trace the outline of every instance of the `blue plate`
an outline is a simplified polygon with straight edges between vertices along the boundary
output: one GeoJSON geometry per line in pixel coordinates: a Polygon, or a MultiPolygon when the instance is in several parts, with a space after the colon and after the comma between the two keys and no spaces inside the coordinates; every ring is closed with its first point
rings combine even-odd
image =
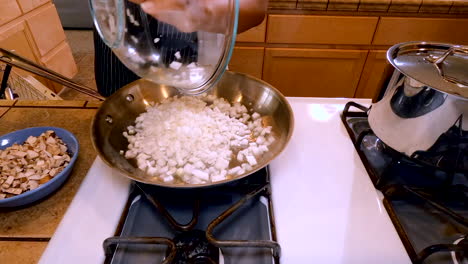
{"type": "Polygon", "coordinates": [[[77,139],[72,133],[64,129],[55,127],[32,127],[7,134],[0,137],[0,149],[4,149],[15,144],[23,144],[29,136],[39,136],[43,133],[49,130],[53,130],[56,134],[66,145],[68,149],[67,151],[71,158],[69,164],[57,175],[46,183],[35,189],[12,197],[0,200],[0,207],[16,207],[26,205],[41,199],[50,194],[61,186],[68,177],[78,156],[79,146],[77,139]]]}

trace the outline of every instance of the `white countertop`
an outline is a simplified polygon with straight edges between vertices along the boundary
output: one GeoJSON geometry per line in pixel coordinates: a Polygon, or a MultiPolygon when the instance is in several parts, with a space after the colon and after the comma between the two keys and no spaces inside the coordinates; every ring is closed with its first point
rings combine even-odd
{"type": "Polygon", "coordinates": [[[99,158],[97,158],[90,169],[48,245],[39,262],[41,264],[84,264],[103,263],[105,259],[102,243],[107,238],[114,235],[116,229],[128,198],[130,182],[128,179],[109,167],[99,158]]]}
{"type": "MultiPolygon", "coordinates": [[[[290,142],[282,154],[271,163],[272,191],[278,238],[282,251],[281,263],[291,264],[304,263],[411,263],[409,258],[382,204],[381,194],[374,188],[340,118],[340,113],[348,99],[308,98],[288,98],[295,115],[295,130],[290,142]]],[[[129,181],[108,167],[98,158],[93,165],[55,233],[39,263],[102,263],[104,259],[102,244],[105,238],[113,235],[128,196],[129,181]]],[[[369,100],[352,100],[361,103],[370,103],[369,100]]]]}
{"type": "MultiPolygon", "coordinates": [[[[295,115],[295,130],[290,142],[284,152],[270,164],[273,203],[279,243],[282,249],[281,263],[356,263],[402,264],[411,262],[382,203],[381,194],[374,187],[364,167],[340,118],[344,105],[351,99],[326,99],[288,98],[295,115]]],[[[356,102],[369,104],[371,100],[352,100],[356,102]]]]}

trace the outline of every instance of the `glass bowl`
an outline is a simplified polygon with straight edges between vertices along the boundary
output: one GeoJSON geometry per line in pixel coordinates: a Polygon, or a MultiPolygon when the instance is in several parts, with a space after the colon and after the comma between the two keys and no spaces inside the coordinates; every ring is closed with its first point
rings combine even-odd
{"type": "MultiPolygon", "coordinates": [[[[238,21],[239,5],[239,0],[225,0],[217,1],[226,11],[226,15],[216,21],[221,24],[222,32],[197,31],[193,32],[182,32],[172,25],[158,20],[144,12],[139,5],[125,0],[90,0],[90,6],[95,26],[102,39],[113,51],[123,64],[139,76],[156,83],[172,86],[187,94],[199,94],[204,92],[216,83],[224,72],[230,59],[235,42],[238,21]]],[[[183,16],[183,12],[176,10],[167,10],[167,15],[176,16],[183,16]]],[[[195,3],[204,1],[193,1],[195,3]]]]}

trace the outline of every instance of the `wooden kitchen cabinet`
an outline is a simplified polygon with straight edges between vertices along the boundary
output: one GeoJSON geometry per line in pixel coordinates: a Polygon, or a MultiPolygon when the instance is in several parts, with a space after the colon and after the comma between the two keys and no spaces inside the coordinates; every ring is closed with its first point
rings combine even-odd
{"type": "MultiPolygon", "coordinates": [[[[19,22],[8,27],[5,27],[0,30],[0,47],[14,52],[34,62],[39,62],[37,57],[34,51],[35,50],[34,43],[33,43],[27,39],[31,39],[31,34],[28,28],[24,22],[19,22]]],[[[39,76],[33,75],[33,76],[46,86],[50,86],[51,82],[39,76]]],[[[25,71],[15,68],[15,72],[22,75],[26,76],[31,74],[25,71]]]]}
{"type": "Polygon", "coordinates": [[[43,56],[57,46],[66,39],[58,14],[54,6],[51,5],[46,8],[42,10],[38,13],[31,17],[26,20],[28,25],[31,29],[35,42],[39,50],[41,56],[43,56]]]}
{"type": "Polygon", "coordinates": [[[236,72],[245,73],[261,79],[262,75],[264,55],[264,47],[235,47],[233,53],[232,57],[229,64],[229,69],[236,72]]]}
{"type": "Polygon", "coordinates": [[[17,0],[23,12],[26,13],[46,3],[52,1],[50,0],[17,0]]]}
{"type": "MultiPolygon", "coordinates": [[[[77,73],[77,68],[55,7],[49,0],[12,0],[0,0],[4,2],[0,6],[0,47],[6,49],[11,50],[43,66],[48,67],[67,77],[72,77],[77,73]],[[15,17],[11,20],[6,21],[4,17],[15,17]],[[5,5],[11,7],[11,10],[5,11],[5,5]],[[9,13],[15,14],[9,16],[9,13]],[[2,13],[6,12],[6,15],[2,13]]],[[[62,86],[40,77],[33,75],[47,87],[55,92],[59,92],[62,88],[62,86]]],[[[15,71],[23,75],[32,75],[16,68],[15,71]]]]}
{"type": "Polygon", "coordinates": [[[259,43],[264,43],[266,34],[267,17],[265,17],[261,24],[244,32],[237,35],[236,39],[236,43],[242,45],[250,45],[248,46],[237,46],[234,48],[232,56],[229,65],[230,70],[251,75],[257,78],[261,79],[262,77],[264,54],[265,47],[251,46],[259,43]]]}
{"type": "Polygon", "coordinates": [[[37,62],[37,58],[34,54],[34,44],[27,40],[31,38],[31,34],[28,29],[24,22],[19,22],[8,27],[4,27],[0,28],[0,47],[5,49],[10,50],[35,62],[37,62]]]}
{"type": "Polygon", "coordinates": [[[468,44],[468,19],[440,18],[418,18],[396,17],[382,17],[379,22],[372,44],[377,45],[392,45],[403,42],[412,41],[433,41],[457,44],[468,44]]]}
{"type": "Polygon", "coordinates": [[[47,56],[42,58],[43,64],[48,68],[54,71],[59,72],[66,77],[71,78],[76,74],[77,70],[76,63],[75,65],[73,57],[70,46],[65,42],[64,42],[60,45],[52,52],[47,56]]]}
{"type": "Polygon", "coordinates": [[[22,13],[20,8],[16,0],[1,0],[0,7],[0,25],[4,24],[12,20],[17,17],[19,17],[22,13]]]}
{"type": "Polygon", "coordinates": [[[358,87],[355,94],[355,98],[374,98],[380,90],[384,84],[386,79],[392,72],[393,68],[387,61],[386,56],[387,50],[371,50],[367,57],[366,62],[361,75],[358,87]]]}
{"type": "Polygon", "coordinates": [[[267,18],[266,16],[262,23],[257,26],[250,29],[242,33],[238,34],[236,38],[236,42],[260,42],[260,43],[265,41],[266,31],[267,18]]]}
{"type": "MultiPolygon", "coordinates": [[[[286,96],[320,96],[373,98],[386,81],[393,68],[386,63],[386,50],[395,44],[407,41],[435,41],[459,44],[468,44],[468,18],[440,16],[430,17],[426,15],[420,17],[418,12],[412,16],[399,17],[388,15],[390,0],[386,6],[378,7],[386,13],[374,13],[365,15],[361,12],[369,9],[369,1],[341,1],[298,0],[296,12],[269,12],[266,22],[266,34],[265,41],[250,44],[242,43],[241,46],[265,48],[262,79],[279,88],[286,96]],[[302,13],[302,8],[310,8],[314,10],[341,10],[341,13],[302,13]],[[341,9],[335,8],[338,3],[341,9]]],[[[415,5],[410,0],[403,8],[411,8],[415,5]]],[[[392,11],[401,6],[392,3],[392,11]]],[[[379,1],[370,3],[380,5],[379,1]]],[[[243,61],[238,66],[248,67],[242,65],[243,61]]],[[[260,34],[258,40],[264,35],[260,34]]]]}
{"type": "Polygon", "coordinates": [[[355,93],[368,51],[364,50],[321,49],[301,49],[279,48],[267,48],[265,52],[265,57],[263,73],[263,79],[277,88],[287,96],[337,97],[353,97],[355,93]]]}
{"type": "MultiPolygon", "coordinates": [[[[24,21],[19,21],[19,22],[8,27],[3,27],[0,31],[0,47],[5,49],[10,50],[32,61],[43,65],[36,55],[34,55],[38,53],[34,44],[31,33],[28,28],[24,21]]],[[[19,69],[14,67],[14,71],[19,74],[25,76],[31,75],[38,80],[47,87],[51,88],[52,90],[57,91],[61,89],[61,86],[54,83],[44,78],[19,69]]],[[[60,58],[65,63],[56,69],[59,72],[64,73],[64,70],[74,69],[76,72],[76,65],[74,65],[74,60],[66,57],[68,54],[63,54],[64,58],[60,58]],[[71,64],[73,65],[67,65],[67,63],[71,64]]],[[[45,64],[46,68],[50,65],[45,64]]],[[[72,56],[70,50],[69,56],[72,56]]]]}
{"type": "Polygon", "coordinates": [[[371,44],[372,38],[378,21],[378,17],[360,17],[338,16],[322,16],[300,15],[268,15],[267,43],[284,43],[307,44],[371,44]]]}

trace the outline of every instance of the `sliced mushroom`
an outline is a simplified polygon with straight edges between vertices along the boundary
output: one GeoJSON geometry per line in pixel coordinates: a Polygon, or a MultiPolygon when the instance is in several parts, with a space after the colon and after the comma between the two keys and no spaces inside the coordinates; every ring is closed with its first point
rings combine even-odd
{"type": "Polygon", "coordinates": [[[38,186],[39,188],[39,184],[38,181],[31,180],[28,182],[28,186],[29,190],[32,190],[37,188],[38,186]]]}
{"type": "Polygon", "coordinates": [[[48,137],[46,141],[47,144],[56,144],[57,142],[54,137],[48,137]]]}
{"type": "Polygon", "coordinates": [[[13,189],[14,188],[18,188],[20,184],[20,180],[14,180],[12,184],[13,189]]]}
{"type": "Polygon", "coordinates": [[[53,177],[58,173],[58,169],[57,168],[53,168],[53,170],[52,168],[48,174],[49,175],[52,177],[53,177]]]}
{"type": "Polygon", "coordinates": [[[9,188],[7,189],[3,189],[3,192],[17,195],[22,193],[24,191],[20,188],[9,188]]]}
{"type": "Polygon", "coordinates": [[[39,156],[39,153],[35,151],[29,150],[27,150],[27,158],[29,159],[33,159],[39,156]]]}
{"type": "Polygon", "coordinates": [[[0,199],[4,199],[16,195],[20,194],[26,191],[35,189],[50,180],[63,170],[69,163],[71,159],[67,152],[68,149],[61,139],[57,137],[54,131],[49,130],[38,137],[29,136],[23,145],[16,144],[0,151],[0,199]]]}

